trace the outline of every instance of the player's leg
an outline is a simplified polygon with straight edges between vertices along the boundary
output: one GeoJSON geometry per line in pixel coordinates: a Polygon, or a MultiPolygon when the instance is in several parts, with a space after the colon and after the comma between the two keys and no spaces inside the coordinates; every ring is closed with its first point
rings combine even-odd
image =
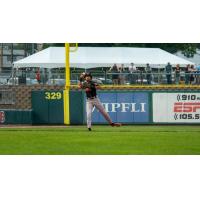
{"type": "Polygon", "coordinates": [[[111,126],[121,126],[121,124],[119,123],[113,123],[112,120],[108,114],[105,110],[103,106],[98,98],[97,98],[93,101],[95,106],[104,117],[108,122],[111,126]]]}
{"type": "Polygon", "coordinates": [[[90,132],[91,130],[91,126],[92,118],[92,114],[93,104],[91,100],[87,100],[86,105],[87,120],[87,127],[90,132]]]}

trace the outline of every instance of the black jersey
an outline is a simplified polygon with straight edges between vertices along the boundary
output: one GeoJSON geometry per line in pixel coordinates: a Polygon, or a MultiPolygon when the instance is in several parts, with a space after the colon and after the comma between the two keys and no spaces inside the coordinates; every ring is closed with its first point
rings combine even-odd
{"type": "Polygon", "coordinates": [[[96,89],[96,85],[98,84],[92,81],[88,81],[88,83],[86,80],[84,83],[83,81],[82,88],[84,89],[88,89],[90,90],[86,90],[86,94],[87,98],[97,97],[95,96],[97,96],[96,89]]]}

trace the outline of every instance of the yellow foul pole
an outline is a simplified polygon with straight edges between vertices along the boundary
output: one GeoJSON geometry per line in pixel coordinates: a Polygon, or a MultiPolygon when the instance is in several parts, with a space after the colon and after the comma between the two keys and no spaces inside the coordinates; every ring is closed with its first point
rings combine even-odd
{"type": "Polygon", "coordinates": [[[69,94],[70,88],[70,52],[76,52],[78,49],[78,43],[75,44],[75,47],[70,49],[70,43],[65,43],[65,89],[63,94],[64,104],[64,124],[69,125],[70,123],[70,98],[69,94]]]}
{"type": "Polygon", "coordinates": [[[65,43],[65,83],[64,98],[63,97],[64,101],[64,124],[69,125],[70,123],[70,112],[69,97],[70,81],[70,45],[69,43],[65,43]]]}

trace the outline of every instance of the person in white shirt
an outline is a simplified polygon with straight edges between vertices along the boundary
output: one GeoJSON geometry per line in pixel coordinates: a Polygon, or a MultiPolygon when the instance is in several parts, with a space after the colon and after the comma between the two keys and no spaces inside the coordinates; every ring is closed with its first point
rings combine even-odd
{"type": "Polygon", "coordinates": [[[129,67],[128,66],[129,73],[130,71],[129,78],[130,84],[134,84],[136,82],[136,78],[137,74],[134,74],[137,72],[136,65],[135,67],[134,63],[131,63],[129,67]]]}
{"type": "Polygon", "coordinates": [[[130,68],[128,68],[130,73],[134,73],[136,70],[136,65],[135,67],[134,63],[131,63],[129,67],[130,68]]]}

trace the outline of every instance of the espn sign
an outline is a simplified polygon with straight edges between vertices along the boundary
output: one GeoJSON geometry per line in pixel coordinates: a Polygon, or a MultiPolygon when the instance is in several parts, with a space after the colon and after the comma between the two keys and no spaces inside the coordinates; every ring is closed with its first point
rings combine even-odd
{"type": "Polygon", "coordinates": [[[5,121],[5,112],[4,111],[0,111],[0,123],[4,123],[5,121]]]}
{"type": "Polygon", "coordinates": [[[176,102],[178,103],[174,103],[174,112],[178,112],[176,113],[183,112],[188,112],[186,113],[197,112],[200,108],[200,103],[186,102],[188,103],[182,102],[176,102]]]}
{"type": "Polygon", "coordinates": [[[152,95],[153,99],[153,122],[156,123],[200,123],[200,93],[188,93],[190,92],[184,93],[174,93],[172,92],[166,93],[162,92],[164,93],[153,93],[152,95]]]}

